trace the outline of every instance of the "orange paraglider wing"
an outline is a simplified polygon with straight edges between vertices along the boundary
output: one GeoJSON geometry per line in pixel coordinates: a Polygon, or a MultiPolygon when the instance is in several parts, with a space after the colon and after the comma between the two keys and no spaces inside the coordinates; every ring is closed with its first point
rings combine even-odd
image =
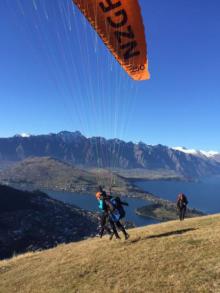
{"type": "Polygon", "coordinates": [[[111,52],[128,74],[135,80],[145,80],[150,78],[150,75],[148,71],[147,51],[143,23],[138,0],[72,0],[74,2],[92,25],[111,52]]]}

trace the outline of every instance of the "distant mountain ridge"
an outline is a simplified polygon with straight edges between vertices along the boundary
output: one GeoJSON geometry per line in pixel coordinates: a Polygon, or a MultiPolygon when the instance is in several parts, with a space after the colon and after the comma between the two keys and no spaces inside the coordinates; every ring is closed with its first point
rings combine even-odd
{"type": "Polygon", "coordinates": [[[20,161],[29,157],[40,157],[49,156],[78,166],[89,167],[132,169],[137,169],[160,170],[158,169],[172,170],[181,175],[189,177],[194,177],[211,175],[220,173],[220,163],[213,159],[206,156],[200,156],[167,147],[161,144],[153,146],[141,142],[137,144],[131,142],[127,142],[117,139],[106,139],[102,137],[95,137],[87,138],[78,131],[74,132],[63,131],[56,134],[40,135],[24,135],[7,138],[0,138],[0,161],[20,161]]]}

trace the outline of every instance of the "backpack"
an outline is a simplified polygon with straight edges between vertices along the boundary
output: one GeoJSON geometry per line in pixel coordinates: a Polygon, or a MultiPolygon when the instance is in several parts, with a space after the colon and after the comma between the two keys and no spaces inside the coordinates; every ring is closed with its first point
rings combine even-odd
{"type": "Polygon", "coordinates": [[[116,198],[113,198],[110,200],[115,209],[117,210],[120,216],[119,220],[120,219],[121,219],[125,217],[125,213],[126,214],[124,209],[121,203],[121,201],[119,197],[114,197],[116,198]]]}
{"type": "Polygon", "coordinates": [[[113,222],[117,222],[121,219],[119,211],[116,209],[114,211],[110,213],[110,217],[113,222]]]}

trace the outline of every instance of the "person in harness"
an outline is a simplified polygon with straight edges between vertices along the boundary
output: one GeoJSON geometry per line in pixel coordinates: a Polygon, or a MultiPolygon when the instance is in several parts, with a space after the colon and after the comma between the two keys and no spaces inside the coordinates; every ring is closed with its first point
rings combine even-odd
{"type": "Polygon", "coordinates": [[[178,195],[177,202],[177,208],[179,211],[179,217],[180,221],[184,220],[186,212],[187,204],[188,204],[188,200],[185,194],[181,193],[178,195]]]}
{"type": "Polygon", "coordinates": [[[123,207],[123,205],[128,205],[127,203],[120,201],[122,200],[118,197],[112,197],[108,199],[106,203],[108,207],[109,219],[109,221],[112,221],[116,227],[120,230],[121,230],[124,235],[126,241],[129,237],[129,234],[126,232],[125,227],[121,224],[120,220],[125,217],[125,211],[123,207]]]}
{"type": "Polygon", "coordinates": [[[104,200],[107,196],[106,192],[103,190],[101,186],[99,186],[99,190],[96,194],[96,199],[98,200],[98,204],[99,208],[102,212],[100,218],[100,226],[99,235],[101,239],[106,229],[107,233],[111,236],[109,237],[112,238],[112,234],[113,234],[111,229],[109,228],[108,223],[108,214],[106,205],[104,200]]]}
{"type": "Polygon", "coordinates": [[[121,198],[117,196],[118,197],[115,197],[111,196],[110,199],[111,204],[113,205],[113,209],[115,210],[115,214],[119,215],[118,216],[119,221],[120,220],[124,218],[125,218],[126,213],[124,207],[122,206],[128,206],[128,203],[126,202],[121,201],[121,198]]]}
{"type": "Polygon", "coordinates": [[[120,239],[120,237],[118,234],[116,227],[120,229],[123,233],[125,237],[127,240],[129,236],[124,227],[120,222],[120,218],[121,219],[125,216],[125,212],[123,208],[122,204],[127,205],[129,205],[128,204],[121,201],[120,198],[115,198],[111,196],[111,194],[107,195],[105,191],[103,190],[101,186],[99,186],[99,192],[96,193],[96,197],[99,202],[99,207],[102,211],[102,214],[100,220],[100,227],[101,225],[100,233],[100,237],[102,237],[105,230],[109,233],[109,229],[106,223],[110,222],[109,223],[113,232],[111,233],[110,240],[115,235],[116,239],[120,239]]]}

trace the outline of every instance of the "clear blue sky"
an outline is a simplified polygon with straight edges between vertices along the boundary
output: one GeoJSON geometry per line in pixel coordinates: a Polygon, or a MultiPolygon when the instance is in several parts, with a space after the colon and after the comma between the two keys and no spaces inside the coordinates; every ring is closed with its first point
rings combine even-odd
{"type": "Polygon", "coordinates": [[[118,137],[126,140],[143,141],[149,144],[161,144],[209,150],[220,150],[220,137],[219,133],[220,119],[219,111],[220,107],[220,0],[140,0],[145,27],[149,53],[149,67],[152,80],[144,82],[134,82],[127,76],[104,46],[81,14],[75,9],[70,0],[2,0],[0,6],[0,137],[5,137],[24,132],[35,134],[55,132],[63,130],[79,130],[87,136],[100,135],[107,137],[118,137]]]}

